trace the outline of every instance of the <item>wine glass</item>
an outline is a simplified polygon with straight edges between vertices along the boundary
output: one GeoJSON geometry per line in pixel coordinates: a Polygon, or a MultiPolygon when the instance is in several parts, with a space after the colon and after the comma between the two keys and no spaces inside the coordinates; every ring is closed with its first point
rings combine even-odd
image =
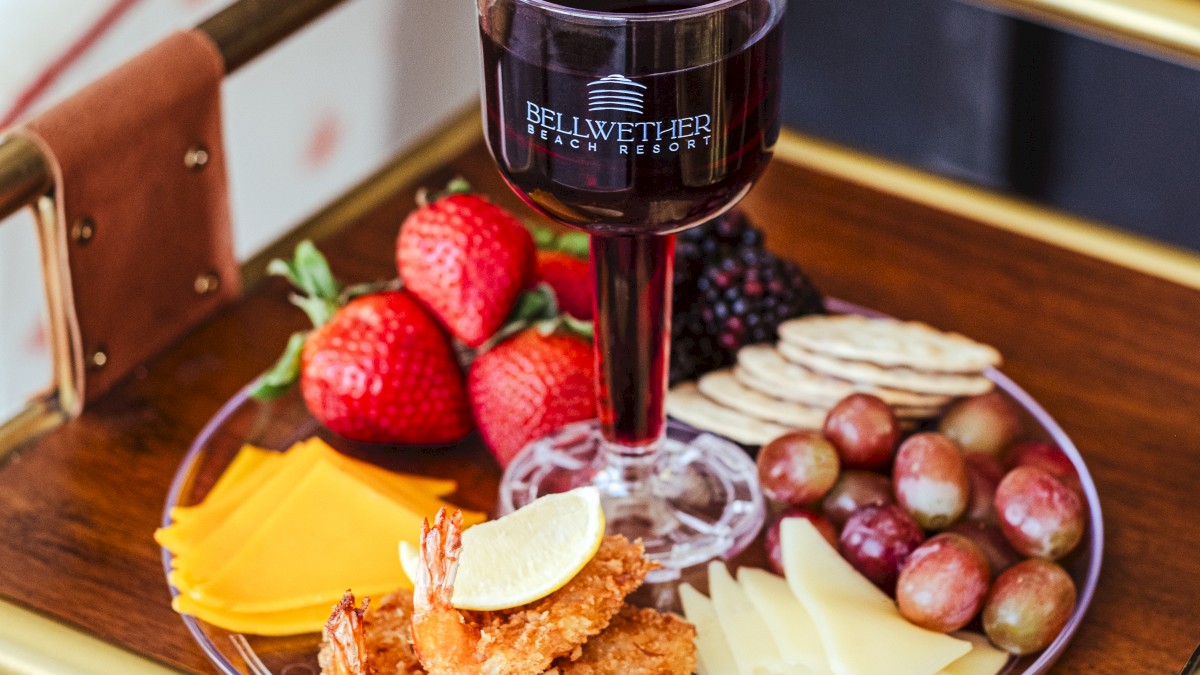
{"type": "Polygon", "coordinates": [[[500,510],[507,513],[545,494],[591,484],[599,488],[610,531],[644,539],[647,555],[663,565],[652,581],[676,579],[682,569],[744,550],[763,524],[764,506],[753,461],[737,444],[666,421],[664,412],[669,352],[674,233],[719,215],[741,200],[768,162],[778,136],[782,0],[477,0],[482,55],[484,118],[488,146],[506,182],[530,206],[553,220],[588,232],[596,287],[595,336],[599,420],[573,425],[527,446],[510,464],[501,481],[500,510]]]}

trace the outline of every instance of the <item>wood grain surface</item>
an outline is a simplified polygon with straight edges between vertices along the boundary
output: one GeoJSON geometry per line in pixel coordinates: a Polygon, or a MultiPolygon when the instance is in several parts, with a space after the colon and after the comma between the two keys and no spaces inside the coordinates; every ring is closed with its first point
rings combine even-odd
{"type": "MultiPolygon", "coordinates": [[[[1103,503],[1107,540],[1102,578],[1090,612],[1055,673],[1176,673],[1200,639],[1200,426],[1200,293],[776,161],[743,205],[766,231],[769,247],[798,259],[827,294],[986,340],[1006,355],[1004,370],[1047,408],[1079,446],[1094,476],[1103,503]]],[[[214,412],[276,357],[290,332],[304,326],[304,316],[286,302],[286,286],[274,279],[249,290],[244,298],[139,370],[83,416],[18,449],[0,468],[0,595],[185,671],[212,672],[206,660],[170,607],[159,551],[152,538],[173,473],[193,438],[214,412]]],[[[369,216],[322,244],[336,273],[348,282],[394,276],[394,237],[418,185],[411,185],[369,216]]],[[[510,207],[518,205],[500,181],[485,150],[479,145],[421,182],[435,187],[457,172],[510,207]]],[[[496,467],[476,445],[454,451],[474,469],[460,474],[483,502],[495,490],[496,467]]]]}

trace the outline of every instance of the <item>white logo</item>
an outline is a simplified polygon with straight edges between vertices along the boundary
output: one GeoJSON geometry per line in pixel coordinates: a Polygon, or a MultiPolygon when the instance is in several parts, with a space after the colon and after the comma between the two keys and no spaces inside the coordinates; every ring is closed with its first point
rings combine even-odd
{"type": "Polygon", "coordinates": [[[644,91],[647,87],[618,74],[614,74],[599,79],[588,84],[589,94],[589,112],[612,110],[642,114],[644,91]]]}

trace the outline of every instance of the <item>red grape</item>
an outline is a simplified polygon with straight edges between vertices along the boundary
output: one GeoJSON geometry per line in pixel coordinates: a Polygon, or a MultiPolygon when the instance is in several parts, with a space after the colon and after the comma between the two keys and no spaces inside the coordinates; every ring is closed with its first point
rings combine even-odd
{"type": "Polygon", "coordinates": [[[1082,497],[1083,491],[1078,473],[1074,465],[1064,452],[1054,443],[1047,441],[1023,441],[1013,446],[1010,450],[1007,457],[1007,465],[1010,469],[1019,466],[1033,466],[1043,469],[1060,480],[1063,484],[1074,491],[1082,497]]]}
{"type": "Polygon", "coordinates": [[[856,393],[841,400],[828,412],[823,428],[823,434],[836,447],[843,465],[848,468],[877,469],[884,467],[892,458],[900,433],[896,418],[890,406],[880,398],[870,394],[856,393]]]}
{"type": "Polygon", "coordinates": [[[789,507],[781,512],[773,519],[766,532],[764,543],[770,567],[778,574],[783,575],[780,530],[782,521],[789,518],[803,518],[809,520],[835,550],[838,546],[838,535],[835,526],[825,517],[817,513],[797,507],[789,507]]]}
{"type": "Polygon", "coordinates": [[[995,497],[995,505],[1002,531],[1016,550],[1023,555],[1054,560],[1062,557],[1074,549],[1081,539],[1084,529],[1084,506],[1078,495],[1049,473],[1039,468],[1026,466],[1015,468],[1007,474],[998,486],[995,497]]]}
{"type": "Polygon", "coordinates": [[[1029,559],[1017,564],[1000,575],[995,581],[985,601],[982,616],[984,629],[991,641],[998,647],[1014,654],[1027,654],[1043,649],[1051,643],[1069,620],[1076,601],[1076,589],[1070,576],[1057,564],[1039,559],[1029,559]]]}
{"type": "Polygon", "coordinates": [[[900,571],[909,555],[924,539],[923,531],[906,511],[896,504],[878,506],[865,506],[853,514],[843,528],[840,539],[840,550],[844,558],[857,570],[887,593],[893,594],[900,571]]]}
{"type": "Polygon", "coordinates": [[[994,506],[994,497],[997,486],[1005,474],[1004,467],[995,456],[982,453],[972,453],[964,455],[970,491],[969,501],[963,517],[968,520],[975,520],[990,523],[997,523],[998,519],[994,506]]]}
{"type": "Polygon", "coordinates": [[[962,453],[953,442],[939,433],[925,432],[910,437],[902,443],[896,455],[893,467],[893,483],[897,502],[906,509],[921,526],[927,529],[940,529],[956,521],[966,508],[970,492],[970,486],[962,453]]]}
{"type": "Polygon", "coordinates": [[[976,544],[966,537],[951,533],[942,533],[927,540],[911,553],[900,572],[896,589],[896,598],[900,613],[912,623],[927,629],[942,632],[958,630],[971,621],[981,608],[991,580],[988,559],[976,544]]]}
{"type": "Polygon", "coordinates": [[[976,521],[964,520],[950,526],[946,531],[959,534],[971,540],[977,545],[987,558],[993,576],[997,575],[1023,559],[1014,549],[1000,529],[998,525],[976,521]]]}
{"type": "Polygon", "coordinates": [[[950,408],[941,419],[939,430],[957,444],[965,453],[980,452],[998,455],[1011,445],[1022,433],[1023,426],[1017,411],[1004,395],[996,391],[961,400],[950,408]]]}
{"type": "Polygon", "coordinates": [[[844,470],[835,484],[826,494],[821,503],[821,511],[837,526],[842,527],[853,513],[864,506],[890,504],[895,502],[894,496],[890,479],[882,474],[859,470],[844,470]]]}
{"type": "Polygon", "coordinates": [[[786,504],[799,505],[807,504],[819,499],[831,488],[838,476],[839,462],[836,449],[816,431],[798,431],[785,434],[771,441],[761,448],[757,458],[757,470],[763,493],[769,498],[786,504]]]}

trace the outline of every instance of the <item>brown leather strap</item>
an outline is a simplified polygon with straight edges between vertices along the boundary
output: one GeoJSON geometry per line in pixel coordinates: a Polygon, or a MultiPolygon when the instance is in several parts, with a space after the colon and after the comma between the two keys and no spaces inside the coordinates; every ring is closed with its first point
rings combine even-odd
{"type": "Polygon", "coordinates": [[[20,132],[37,142],[53,168],[57,225],[40,229],[47,275],[59,264],[69,271],[70,280],[60,291],[69,297],[52,299],[51,307],[62,307],[67,355],[57,352],[55,358],[70,358],[85,405],[102,394],[121,378],[237,294],[240,282],[232,245],[221,118],[220,85],[223,74],[222,56],[208,37],[196,31],[178,32],[28,123],[20,132]]]}

